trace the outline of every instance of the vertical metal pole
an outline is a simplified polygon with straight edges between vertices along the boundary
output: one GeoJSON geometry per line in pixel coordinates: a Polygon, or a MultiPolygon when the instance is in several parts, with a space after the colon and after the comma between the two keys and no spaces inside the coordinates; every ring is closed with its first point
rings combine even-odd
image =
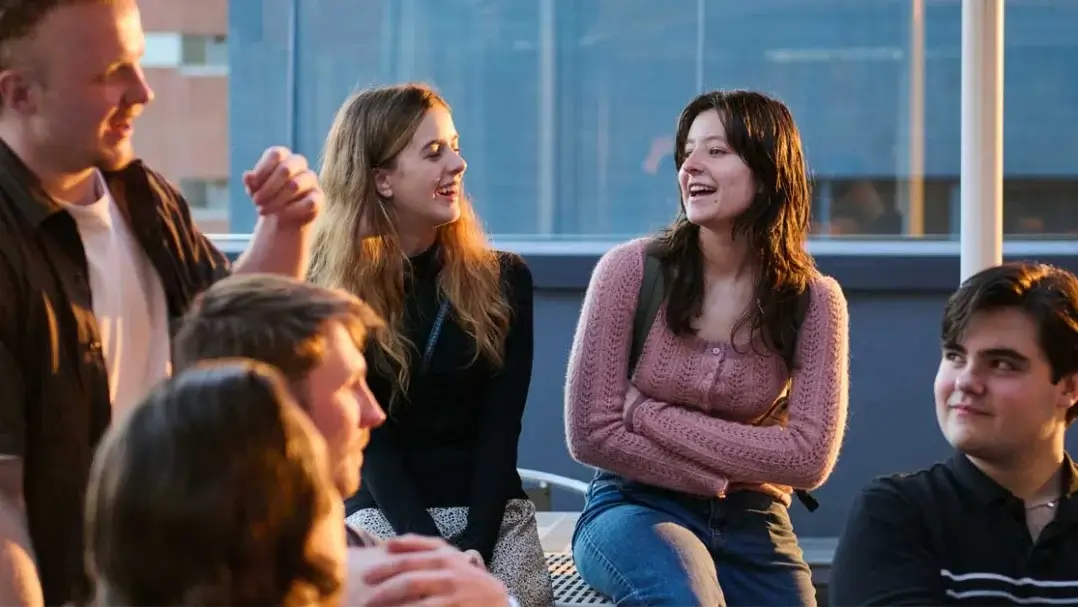
{"type": "Polygon", "coordinates": [[[962,280],[988,267],[1002,263],[1003,97],[1004,69],[1004,0],[962,0],[961,166],[961,222],[960,231],[962,280]]]}
{"type": "Polygon", "coordinates": [[[909,82],[909,111],[907,193],[905,219],[905,235],[920,237],[924,234],[924,152],[925,132],[924,117],[925,95],[924,87],[925,65],[925,37],[924,0],[911,0],[911,20],[909,82]]]}
{"type": "Polygon", "coordinates": [[[538,167],[537,234],[550,235],[554,233],[556,212],[555,195],[556,188],[555,177],[557,120],[556,122],[556,53],[555,0],[539,0],[539,35],[538,58],[539,83],[538,94],[538,167]]]}
{"type": "Polygon", "coordinates": [[[299,24],[298,19],[299,12],[298,7],[299,0],[289,0],[289,26],[287,44],[286,81],[286,114],[285,121],[289,149],[295,152],[298,145],[298,131],[297,118],[298,98],[297,73],[299,24]]]}

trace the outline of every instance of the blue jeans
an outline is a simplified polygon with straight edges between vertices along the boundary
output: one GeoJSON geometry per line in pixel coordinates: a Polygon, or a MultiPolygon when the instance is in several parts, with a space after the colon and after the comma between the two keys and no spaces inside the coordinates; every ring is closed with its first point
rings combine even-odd
{"type": "Polygon", "coordinates": [[[670,607],[737,605],[770,606],[817,605],[810,570],[805,562],[785,506],[767,494],[751,491],[734,492],[723,498],[704,499],[631,481],[600,471],[589,487],[584,510],[573,534],[573,556],[580,575],[592,588],[614,600],[617,605],[666,606],[670,607]]]}

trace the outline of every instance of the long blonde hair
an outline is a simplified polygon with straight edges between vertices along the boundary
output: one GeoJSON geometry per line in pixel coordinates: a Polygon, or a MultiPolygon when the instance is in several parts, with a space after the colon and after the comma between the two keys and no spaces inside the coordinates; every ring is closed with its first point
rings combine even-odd
{"type": "MultiPolygon", "coordinates": [[[[371,88],[352,95],[338,111],[324,145],[320,180],[326,196],[325,210],[316,226],[309,280],[325,286],[345,289],[361,298],[385,320],[388,328],[374,336],[376,346],[373,361],[379,374],[396,379],[392,401],[408,391],[410,354],[415,347],[403,332],[405,263],[409,263],[387,205],[392,201],[382,200],[375,186],[375,168],[392,168],[400,152],[406,148],[429,110],[439,106],[449,109],[448,104],[431,88],[420,83],[371,88]],[[363,237],[362,221],[368,222],[375,236],[363,237]]],[[[441,267],[438,277],[438,291],[449,300],[454,320],[476,341],[475,360],[481,355],[497,367],[503,365],[505,341],[510,321],[510,310],[502,284],[500,261],[496,252],[490,248],[481,225],[470,203],[462,198],[460,219],[437,229],[441,267]]]]}

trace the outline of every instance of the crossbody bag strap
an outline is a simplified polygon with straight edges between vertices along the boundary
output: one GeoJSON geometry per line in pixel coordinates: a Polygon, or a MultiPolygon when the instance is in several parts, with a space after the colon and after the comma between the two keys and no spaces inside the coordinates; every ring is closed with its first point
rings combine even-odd
{"type": "Polygon", "coordinates": [[[420,376],[425,375],[429,368],[433,354],[434,349],[437,343],[449,309],[449,300],[443,300],[440,306],[432,328],[427,340],[421,361],[420,376]]]}

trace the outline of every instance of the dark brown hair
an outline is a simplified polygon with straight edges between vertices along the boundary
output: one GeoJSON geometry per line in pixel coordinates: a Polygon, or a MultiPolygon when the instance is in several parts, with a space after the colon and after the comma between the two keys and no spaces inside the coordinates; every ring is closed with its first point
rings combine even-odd
{"type": "MultiPolygon", "coordinates": [[[[795,322],[798,299],[808,286],[816,265],[806,249],[811,204],[809,183],[799,133],[791,113],[783,103],[758,92],[735,90],[709,92],[696,97],[683,110],[678,120],[674,154],[676,167],[680,170],[685,161],[688,133],[696,117],[707,111],[717,111],[725,129],[727,142],[750,169],[760,188],[748,209],[734,221],[735,236],[747,238],[756,266],[755,305],[749,307],[732,329],[731,340],[747,322],[754,345],[760,339],[767,348],[780,355],[791,370],[794,366],[794,353],[797,336],[795,322]]],[[[693,321],[701,314],[704,290],[703,261],[699,243],[699,227],[688,220],[683,202],[678,217],[653,242],[651,250],[662,262],[667,284],[665,298],[669,330],[676,334],[693,333],[693,321]]]]}
{"type": "MultiPolygon", "coordinates": [[[[941,332],[941,344],[946,348],[958,345],[973,316],[980,312],[1012,308],[1022,311],[1033,320],[1038,329],[1038,342],[1050,366],[1052,383],[1058,383],[1061,379],[1078,373],[1078,277],[1065,270],[1041,263],[1007,263],[981,271],[968,278],[949,299],[944,311],[941,332]]],[[[1073,422],[1078,416],[1078,404],[1068,409],[1067,422],[1073,422]]]]}
{"type": "Polygon", "coordinates": [[[106,434],[93,462],[86,504],[86,563],[91,579],[95,580],[95,602],[100,605],[309,605],[338,595],[343,585],[338,565],[310,555],[307,544],[313,528],[339,498],[330,478],[324,442],[293,400],[280,375],[272,367],[251,361],[231,360],[192,368],[159,386],[106,434]]]}
{"type": "Polygon", "coordinates": [[[382,330],[383,323],[377,314],[356,297],[342,290],[332,289],[277,275],[263,274],[232,275],[214,284],[197,298],[185,316],[174,340],[174,364],[179,371],[205,360],[228,357],[246,357],[272,365],[282,372],[295,388],[298,396],[310,371],[320,363],[325,353],[328,325],[337,321],[348,330],[359,350],[363,350],[369,332],[382,330]]]}

